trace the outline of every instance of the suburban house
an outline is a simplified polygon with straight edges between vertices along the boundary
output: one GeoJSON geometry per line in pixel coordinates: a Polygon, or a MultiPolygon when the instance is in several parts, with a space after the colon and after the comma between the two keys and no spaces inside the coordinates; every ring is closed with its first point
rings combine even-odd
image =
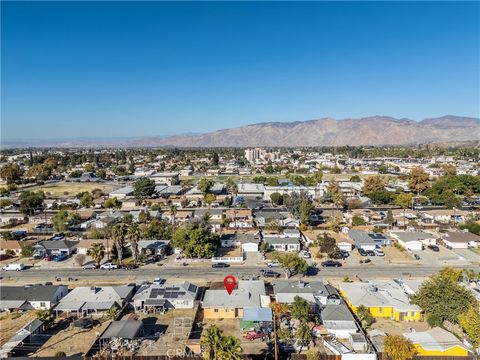
{"type": "Polygon", "coordinates": [[[0,286],[0,311],[27,310],[33,309],[40,310],[50,309],[58,303],[62,298],[68,294],[68,287],[63,285],[27,285],[23,286],[0,286]]]}
{"type": "MultiPolygon", "coordinates": [[[[196,186],[191,189],[187,191],[185,195],[188,201],[193,203],[198,202],[203,200],[204,196],[204,194],[199,190],[197,186],[196,186]]],[[[210,190],[210,193],[214,194],[217,198],[218,201],[220,197],[222,200],[227,194],[225,185],[222,183],[217,182],[216,181],[210,190]]]]}
{"type": "Polygon", "coordinates": [[[230,295],[223,288],[220,290],[206,290],[202,304],[205,319],[221,319],[225,318],[229,319],[236,318],[243,318],[244,312],[244,308],[257,308],[262,307],[263,297],[268,298],[266,295],[264,282],[260,280],[239,280],[236,290],[235,288],[230,295]]]}
{"type": "Polygon", "coordinates": [[[254,234],[241,234],[235,233],[233,234],[223,234],[220,239],[221,247],[240,247],[243,252],[258,252],[260,239],[256,238],[254,234]]]}
{"type": "Polygon", "coordinates": [[[331,302],[339,302],[340,297],[333,287],[320,281],[314,281],[308,282],[292,280],[293,281],[279,281],[277,280],[272,282],[273,289],[275,300],[280,303],[287,304],[292,304],[297,296],[309,302],[312,306],[312,310],[315,312],[319,312],[320,308],[331,302]]]}
{"type": "Polygon", "coordinates": [[[356,248],[358,249],[362,249],[366,251],[375,249],[377,245],[374,240],[369,234],[373,234],[362,230],[355,230],[351,229],[347,232],[349,237],[354,243],[356,248]]]}
{"type": "Polygon", "coordinates": [[[263,237],[262,241],[268,244],[271,249],[278,251],[299,252],[301,247],[299,240],[295,238],[286,237],[282,236],[276,236],[271,235],[263,237]]]}
{"type": "Polygon", "coordinates": [[[403,334],[413,345],[416,349],[419,356],[470,356],[470,349],[464,345],[456,336],[444,329],[439,327],[435,327],[429,330],[421,332],[412,332],[403,334]]]}
{"type": "Polygon", "coordinates": [[[421,321],[423,317],[421,309],[416,305],[410,304],[408,296],[400,284],[392,280],[384,280],[386,281],[376,280],[378,281],[342,283],[339,286],[340,292],[353,312],[356,312],[358,307],[362,305],[369,309],[371,315],[375,318],[387,318],[398,321],[421,321]]]}
{"type": "Polygon", "coordinates": [[[69,256],[76,252],[79,241],[67,240],[46,240],[39,243],[34,246],[34,253],[50,255],[65,255],[69,256]]]}
{"type": "Polygon", "coordinates": [[[113,191],[109,193],[109,198],[117,198],[118,200],[122,200],[128,197],[129,197],[133,196],[134,192],[134,190],[133,186],[127,186],[113,191]]]}
{"type": "Polygon", "coordinates": [[[136,312],[155,313],[162,312],[168,309],[182,309],[193,308],[199,292],[199,287],[187,281],[177,285],[168,286],[164,284],[150,284],[141,286],[140,288],[134,296],[132,300],[133,305],[136,312]]]}
{"type": "Polygon", "coordinates": [[[154,180],[156,184],[176,185],[179,184],[179,173],[177,172],[156,172],[148,176],[150,179],[154,180]]]}
{"type": "Polygon", "coordinates": [[[117,223],[117,219],[114,218],[109,216],[105,216],[105,217],[98,218],[93,221],[90,226],[92,226],[97,229],[102,229],[110,227],[116,224],[117,223]]]}
{"type": "Polygon", "coordinates": [[[151,219],[161,219],[161,212],[157,210],[132,210],[128,212],[133,216],[133,221],[138,222],[139,220],[140,213],[143,212],[147,211],[151,219]]]}
{"type": "Polygon", "coordinates": [[[466,249],[470,247],[476,247],[480,246],[480,236],[466,231],[460,231],[456,232],[448,232],[441,235],[440,243],[446,247],[452,249],[466,249]]]}
{"type": "Polygon", "coordinates": [[[255,222],[256,226],[261,228],[267,226],[270,222],[275,221],[282,225],[282,222],[288,219],[289,219],[290,212],[280,211],[256,211],[254,215],[255,215],[255,222]]]}
{"type": "Polygon", "coordinates": [[[8,251],[12,251],[14,252],[16,256],[20,255],[23,248],[26,247],[32,247],[40,241],[38,240],[2,240],[4,239],[0,240],[0,255],[6,255],[8,251]]]}
{"type": "Polygon", "coordinates": [[[140,240],[137,244],[139,253],[141,254],[150,255],[158,255],[162,256],[167,254],[169,250],[170,244],[169,246],[170,241],[168,240],[140,240]]]}
{"type": "Polygon", "coordinates": [[[54,310],[57,316],[64,314],[68,316],[73,315],[80,317],[89,315],[96,316],[103,316],[106,312],[112,308],[121,308],[129,302],[133,296],[134,290],[134,286],[105,286],[101,287],[95,286],[90,287],[76,287],[58,303],[54,310]]]}
{"type": "Polygon", "coordinates": [[[16,332],[14,336],[7,341],[0,349],[0,358],[2,359],[12,357],[14,357],[16,351],[20,351],[24,349],[26,345],[31,343],[38,344],[43,342],[45,338],[42,339],[38,336],[43,333],[44,326],[44,322],[38,319],[34,319],[22,328],[16,332]]]}
{"type": "Polygon", "coordinates": [[[253,227],[253,217],[251,209],[227,209],[224,213],[227,220],[229,220],[229,228],[249,228],[253,227]]]}
{"type": "Polygon", "coordinates": [[[88,250],[92,247],[92,245],[96,243],[100,243],[104,245],[105,251],[106,254],[110,252],[113,244],[113,240],[107,241],[109,240],[103,239],[85,239],[79,241],[77,247],[77,253],[87,255],[88,250]]]}
{"type": "Polygon", "coordinates": [[[443,209],[435,209],[433,210],[427,210],[421,212],[421,216],[425,222],[438,223],[442,224],[457,223],[464,222],[469,212],[463,210],[443,209]]]}
{"type": "Polygon", "coordinates": [[[156,192],[158,196],[165,198],[169,198],[169,197],[182,194],[185,190],[179,185],[172,185],[168,186],[162,185],[157,185],[155,188],[155,192],[156,192]]]}
{"type": "Polygon", "coordinates": [[[358,332],[358,328],[355,319],[347,306],[343,300],[341,300],[337,303],[331,302],[326,304],[321,310],[320,317],[323,324],[328,333],[340,338],[344,339],[349,338],[349,336],[358,332]]]}
{"type": "Polygon", "coordinates": [[[392,231],[388,234],[394,239],[404,248],[410,250],[422,250],[426,246],[436,244],[437,236],[433,234],[425,232],[420,232],[412,231],[414,232],[404,231],[392,231]]]}
{"type": "Polygon", "coordinates": [[[271,308],[265,307],[261,307],[249,308],[244,308],[243,317],[240,321],[240,331],[261,330],[265,330],[268,332],[270,332],[273,326],[273,313],[271,308]]]}
{"type": "Polygon", "coordinates": [[[239,196],[253,198],[263,198],[263,196],[265,189],[263,184],[251,183],[241,183],[237,184],[237,195],[239,196]]]}
{"type": "Polygon", "coordinates": [[[98,341],[101,349],[102,348],[109,344],[113,340],[127,341],[136,339],[144,334],[144,325],[142,321],[138,320],[119,320],[117,321],[113,321],[109,324],[107,328],[100,337],[98,341]]]}

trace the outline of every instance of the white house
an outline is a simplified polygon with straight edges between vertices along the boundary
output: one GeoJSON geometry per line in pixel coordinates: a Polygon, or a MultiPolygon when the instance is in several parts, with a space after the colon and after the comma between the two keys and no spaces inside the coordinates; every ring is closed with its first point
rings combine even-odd
{"type": "Polygon", "coordinates": [[[436,244],[437,236],[433,234],[425,232],[419,232],[397,231],[393,231],[389,233],[393,239],[397,240],[398,244],[404,248],[409,250],[416,251],[422,250],[426,246],[436,244]]]}
{"type": "Polygon", "coordinates": [[[42,310],[50,309],[55,305],[65,296],[68,294],[68,287],[63,285],[27,285],[23,286],[0,286],[0,292],[1,296],[0,301],[0,311],[21,310],[31,310],[29,309],[42,310]]]}
{"type": "Polygon", "coordinates": [[[466,231],[461,231],[457,232],[449,232],[441,235],[441,243],[446,247],[452,249],[465,249],[471,247],[476,247],[480,246],[480,236],[466,231]]]}

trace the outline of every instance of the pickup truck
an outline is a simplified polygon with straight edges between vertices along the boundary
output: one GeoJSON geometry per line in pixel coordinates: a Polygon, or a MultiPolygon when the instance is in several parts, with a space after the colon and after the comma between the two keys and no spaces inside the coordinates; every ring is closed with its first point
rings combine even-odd
{"type": "Polygon", "coordinates": [[[268,339],[268,334],[265,333],[261,331],[253,330],[248,332],[244,335],[244,337],[245,339],[250,340],[252,341],[256,339],[260,339],[264,340],[268,339]]]}

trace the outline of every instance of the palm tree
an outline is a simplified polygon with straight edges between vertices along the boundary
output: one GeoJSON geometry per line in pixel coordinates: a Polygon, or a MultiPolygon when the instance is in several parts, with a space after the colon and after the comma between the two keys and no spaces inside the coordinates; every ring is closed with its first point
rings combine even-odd
{"type": "Polygon", "coordinates": [[[122,263],[123,257],[124,244],[126,233],[126,229],[124,224],[116,224],[112,229],[112,236],[117,250],[118,256],[119,265],[123,264],[122,263]]]}
{"type": "Polygon", "coordinates": [[[175,205],[171,205],[170,208],[170,214],[171,212],[173,223],[172,221],[173,227],[173,233],[175,233],[176,219],[177,210],[177,206],[175,205]]]}
{"type": "Polygon", "coordinates": [[[240,360],[244,357],[242,355],[243,350],[240,344],[240,340],[232,336],[223,336],[218,353],[218,359],[233,360],[240,360]]]}
{"type": "Polygon", "coordinates": [[[218,359],[217,354],[220,348],[223,336],[223,332],[215,325],[211,325],[206,331],[201,341],[201,343],[204,359],[209,360],[214,360],[218,359]]]}
{"type": "Polygon", "coordinates": [[[141,238],[141,234],[140,229],[137,223],[132,223],[129,227],[127,232],[127,236],[131,245],[132,255],[135,262],[137,261],[138,255],[138,242],[141,238]]]}
{"type": "Polygon", "coordinates": [[[87,251],[87,255],[93,258],[93,259],[97,265],[101,265],[100,264],[103,259],[105,255],[105,248],[103,244],[101,243],[94,243],[87,251]]]}

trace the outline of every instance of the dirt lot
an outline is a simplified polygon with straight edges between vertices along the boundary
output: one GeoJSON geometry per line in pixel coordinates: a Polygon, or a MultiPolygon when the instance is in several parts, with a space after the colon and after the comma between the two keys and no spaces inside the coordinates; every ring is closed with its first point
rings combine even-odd
{"type": "Polygon", "coordinates": [[[388,319],[377,319],[375,323],[371,327],[371,329],[378,329],[383,331],[388,334],[395,335],[399,335],[410,332],[411,327],[417,331],[425,331],[429,329],[429,325],[425,322],[400,322],[388,319]]]}
{"type": "Polygon", "coordinates": [[[22,313],[1,313],[0,318],[0,345],[2,345],[10,339],[19,330],[28,323],[36,318],[36,313],[34,310],[22,313]]]}
{"type": "Polygon", "coordinates": [[[94,189],[100,189],[106,193],[110,192],[120,187],[120,186],[109,185],[100,183],[91,183],[85,182],[81,183],[71,182],[62,182],[64,183],[59,183],[37,186],[30,189],[32,191],[36,191],[40,190],[44,192],[46,196],[61,197],[71,197],[76,195],[77,193],[87,191],[91,191],[94,189]]]}
{"type": "Polygon", "coordinates": [[[57,351],[64,351],[68,357],[75,354],[85,354],[90,349],[97,339],[99,335],[103,332],[110,323],[110,320],[98,323],[91,329],[78,329],[68,326],[69,327],[52,328],[52,335],[49,339],[33,356],[43,357],[54,356],[57,351]]]}
{"type": "Polygon", "coordinates": [[[397,248],[393,246],[389,246],[381,248],[385,254],[385,259],[387,263],[389,261],[394,264],[398,264],[403,263],[401,264],[410,263],[415,263],[416,261],[406,251],[402,251],[397,248]]]}
{"type": "Polygon", "coordinates": [[[190,319],[192,323],[195,313],[195,309],[174,309],[168,311],[164,314],[135,314],[135,317],[137,317],[143,321],[145,325],[145,331],[147,335],[151,333],[153,334],[158,332],[161,333],[160,337],[157,341],[148,340],[143,342],[142,346],[137,353],[139,355],[166,355],[171,354],[172,351],[184,351],[190,330],[189,321],[184,322],[185,327],[179,326],[175,326],[175,318],[179,322],[178,318],[185,318],[190,319]]]}

